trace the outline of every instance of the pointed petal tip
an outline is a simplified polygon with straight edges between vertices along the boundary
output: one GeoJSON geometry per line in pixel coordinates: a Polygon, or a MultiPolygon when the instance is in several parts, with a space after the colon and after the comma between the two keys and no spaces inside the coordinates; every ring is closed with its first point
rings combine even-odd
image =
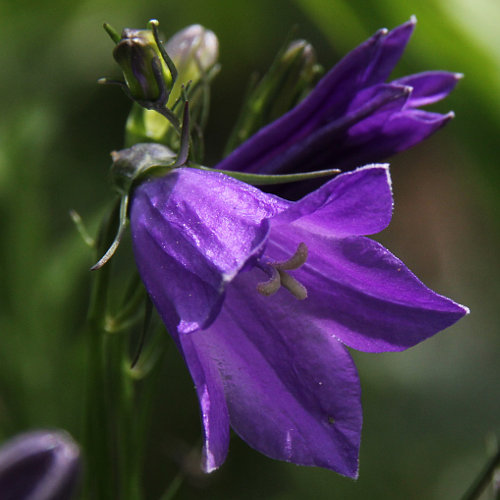
{"type": "Polygon", "coordinates": [[[358,480],[359,478],[359,466],[358,466],[352,475],[348,476],[349,477],[354,480],[358,480]]]}
{"type": "Polygon", "coordinates": [[[346,463],[343,467],[339,468],[333,468],[334,471],[346,477],[355,481],[359,479],[359,446],[357,451],[358,455],[351,463],[346,463]]]}
{"type": "Polygon", "coordinates": [[[453,74],[454,78],[458,81],[464,78],[466,76],[462,73],[456,72],[454,73],[453,74]]]}
{"type": "Polygon", "coordinates": [[[211,474],[220,468],[224,462],[226,458],[228,450],[227,448],[221,456],[217,456],[217,454],[210,451],[208,440],[203,447],[202,451],[202,455],[200,463],[200,468],[203,473],[207,474],[211,474]]]}
{"type": "Polygon", "coordinates": [[[209,460],[203,460],[201,464],[201,468],[203,472],[207,474],[211,474],[217,470],[219,469],[219,465],[216,465],[209,460]]]}
{"type": "MultiPolygon", "coordinates": [[[[357,169],[351,172],[357,172],[367,170],[376,171],[378,170],[382,172],[383,171],[390,179],[390,164],[388,163],[375,163],[371,164],[368,164],[357,168],[357,169]]],[[[350,172],[345,172],[344,175],[349,173],[350,172]]]]}
{"type": "Polygon", "coordinates": [[[408,96],[412,94],[414,88],[412,86],[406,85],[404,85],[402,90],[403,94],[408,96]]]}
{"type": "Polygon", "coordinates": [[[390,170],[389,169],[390,163],[373,163],[371,164],[367,164],[358,168],[357,170],[372,169],[390,170]]]}
{"type": "Polygon", "coordinates": [[[409,18],[408,24],[411,24],[416,25],[417,23],[417,19],[416,15],[411,15],[410,20],[409,18]]]}
{"type": "MultiPolygon", "coordinates": [[[[359,455],[358,457],[355,462],[356,463],[350,464],[350,465],[347,470],[338,471],[338,472],[346,477],[355,481],[359,479],[359,455]]],[[[359,447],[358,449],[358,455],[359,453],[359,447]]]]}
{"type": "Polygon", "coordinates": [[[384,173],[386,177],[387,181],[392,193],[392,180],[390,172],[390,164],[388,163],[373,163],[375,164],[370,164],[360,167],[353,171],[351,172],[356,172],[365,170],[369,170],[374,171],[379,170],[380,172],[384,172],[384,173]]]}

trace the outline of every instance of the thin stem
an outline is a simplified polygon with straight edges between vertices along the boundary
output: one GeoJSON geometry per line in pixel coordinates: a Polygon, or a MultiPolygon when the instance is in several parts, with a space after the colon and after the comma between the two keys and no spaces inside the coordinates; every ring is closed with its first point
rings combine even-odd
{"type": "Polygon", "coordinates": [[[173,500],[177,494],[184,480],[184,474],[180,471],[174,478],[167,488],[167,489],[164,493],[160,498],[160,500],[173,500]]]}
{"type": "Polygon", "coordinates": [[[462,498],[462,500],[475,500],[479,499],[482,493],[485,489],[491,482],[494,473],[496,468],[500,466],[500,447],[499,446],[496,454],[490,459],[483,470],[475,480],[471,486],[462,498]]]}
{"type": "MultiPolygon", "coordinates": [[[[114,498],[121,500],[137,500],[141,499],[140,482],[141,462],[137,453],[139,435],[134,418],[134,387],[132,378],[128,375],[128,337],[124,335],[110,334],[106,333],[106,324],[108,313],[108,296],[111,266],[109,264],[91,275],[93,279],[86,334],[87,350],[87,387],[85,413],[85,435],[84,442],[86,458],[86,481],[84,498],[91,498],[95,500],[107,500],[114,498]]],[[[120,203],[117,203],[108,218],[103,222],[97,243],[96,252],[103,252],[112,243],[120,211],[120,203]]]]}
{"type": "MultiPolygon", "coordinates": [[[[85,337],[87,345],[87,359],[85,421],[84,443],[87,462],[86,467],[86,498],[92,498],[96,500],[104,500],[115,497],[115,493],[113,485],[113,475],[109,468],[111,453],[111,444],[107,430],[108,414],[105,394],[103,390],[103,381],[105,377],[104,352],[104,325],[106,313],[110,266],[92,275],[92,285],[85,337]]],[[[103,222],[98,239],[96,251],[99,252],[106,248],[111,240],[118,211],[117,204],[108,219],[103,222]]]]}

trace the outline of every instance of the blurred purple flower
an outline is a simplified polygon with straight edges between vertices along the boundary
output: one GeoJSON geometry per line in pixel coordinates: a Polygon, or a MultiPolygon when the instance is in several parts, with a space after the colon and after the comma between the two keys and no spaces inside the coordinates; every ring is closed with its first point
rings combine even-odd
{"type": "Polygon", "coordinates": [[[452,324],[469,310],[430,290],[384,247],[363,235],[378,233],[389,224],[392,213],[392,197],[388,167],[374,164],[337,177],[297,202],[290,202],[219,173],[187,168],[176,169],[163,178],[152,178],[137,187],[133,195],[130,218],[135,257],[142,280],[169,331],[183,355],[194,380],[200,403],[205,436],[203,468],[209,472],[221,465],[227,455],[230,426],[252,447],[270,457],[299,464],[325,467],[356,478],[362,419],[358,374],[345,346],[368,352],[397,351],[408,348],[452,324]]]}
{"type": "Polygon", "coordinates": [[[73,497],[80,473],[80,457],[78,447],[68,434],[57,431],[44,431],[40,430],[20,435],[7,442],[0,449],[0,499],[5,500],[68,500],[73,497]]]}
{"type": "Polygon", "coordinates": [[[398,152],[405,150],[425,139],[448,122],[454,116],[451,112],[444,115],[418,109],[422,106],[441,100],[451,92],[462,75],[441,71],[430,71],[403,77],[384,84],[401,56],[416,24],[416,18],[390,31],[383,29],[348,54],[321,80],[305,100],[280,118],[263,128],[235,150],[218,165],[219,169],[263,173],[283,173],[337,168],[348,170],[370,163],[382,160],[398,152]]]}

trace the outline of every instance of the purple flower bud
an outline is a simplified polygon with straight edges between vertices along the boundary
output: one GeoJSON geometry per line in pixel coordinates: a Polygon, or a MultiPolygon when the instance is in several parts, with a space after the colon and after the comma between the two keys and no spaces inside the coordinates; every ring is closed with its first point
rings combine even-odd
{"type": "Polygon", "coordinates": [[[0,448],[0,495],[3,500],[64,500],[72,498],[80,473],[80,453],[78,447],[68,434],[60,431],[49,431],[41,430],[31,432],[14,437],[0,448]]]}

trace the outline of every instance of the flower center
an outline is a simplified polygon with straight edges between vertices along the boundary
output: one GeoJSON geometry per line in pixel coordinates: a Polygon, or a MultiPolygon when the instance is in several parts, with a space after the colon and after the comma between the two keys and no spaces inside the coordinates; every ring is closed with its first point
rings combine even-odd
{"type": "Polygon", "coordinates": [[[286,271],[298,269],[306,262],[308,254],[308,248],[304,243],[300,243],[295,252],[288,260],[277,262],[258,263],[258,267],[264,271],[270,278],[266,281],[258,283],[257,288],[258,292],[265,296],[270,296],[277,292],[282,285],[286,289],[299,300],[303,300],[307,298],[307,289],[286,271]]]}

